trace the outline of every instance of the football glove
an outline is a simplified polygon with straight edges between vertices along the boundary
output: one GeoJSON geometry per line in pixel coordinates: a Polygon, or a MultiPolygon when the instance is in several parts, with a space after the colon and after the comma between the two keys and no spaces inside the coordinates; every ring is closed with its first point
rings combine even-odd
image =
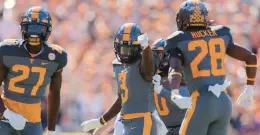
{"type": "Polygon", "coordinates": [[[247,85],[243,93],[238,97],[237,104],[243,107],[251,107],[249,106],[253,105],[254,101],[254,89],[252,85],[247,85]]]}
{"type": "Polygon", "coordinates": [[[160,94],[163,87],[162,88],[161,81],[161,76],[157,74],[156,73],[153,77],[153,81],[152,82],[154,85],[154,91],[158,94],[160,94]]]}
{"type": "MultiPolygon", "coordinates": [[[[171,91],[171,99],[168,100],[170,100],[176,104],[180,109],[184,109],[191,108],[192,106],[192,102],[190,98],[188,97],[184,97],[179,94],[179,90],[177,89],[175,89],[171,91]]],[[[153,81],[152,81],[154,85],[154,91],[158,94],[160,95],[162,91],[162,87],[163,88],[161,84],[160,85],[161,80],[161,76],[157,74],[156,73],[153,77],[153,81]]]]}
{"type": "Polygon", "coordinates": [[[179,90],[177,89],[171,91],[172,95],[171,96],[171,100],[181,109],[191,109],[192,107],[192,102],[190,98],[191,97],[184,97],[179,94],[179,90]]]}
{"type": "Polygon", "coordinates": [[[143,50],[147,47],[148,47],[148,38],[147,34],[143,34],[143,35],[138,36],[138,42],[141,46],[143,50]]]}
{"type": "Polygon", "coordinates": [[[222,85],[216,84],[213,86],[209,86],[208,91],[211,91],[215,96],[219,98],[220,95],[223,90],[224,92],[229,85],[230,85],[230,81],[226,80],[225,81],[222,85]]]}
{"type": "Polygon", "coordinates": [[[93,120],[89,120],[82,123],[81,125],[83,132],[87,132],[93,129],[99,128],[103,126],[100,121],[100,119],[91,119],[93,120]]]}
{"type": "Polygon", "coordinates": [[[12,111],[8,109],[6,109],[3,114],[3,116],[7,119],[8,119],[9,124],[16,130],[23,130],[26,124],[26,123],[28,120],[21,115],[12,111]]]}
{"type": "Polygon", "coordinates": [[[60,135],[55,131],[49,131],[49,129],[46,133],[46,135],[60,135]]]}

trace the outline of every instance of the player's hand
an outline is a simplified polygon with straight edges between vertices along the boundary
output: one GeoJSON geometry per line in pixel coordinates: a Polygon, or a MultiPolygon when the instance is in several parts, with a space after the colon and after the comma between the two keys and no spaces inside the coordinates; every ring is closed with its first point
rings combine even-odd
{"type": "Polygon", "coordinates": [[[154,89],[157,94],[161,94],[160,93],[162,89],[162,85],[160,84],[161,80],[161,76],[157,74],[156,73],[153,77],[153,81],[152,82],[154,85],[154,89]]]}
{"type": "Polygon", "coordinates": [[[251,107],[249,106],[253,105],[254,101],[254,89],[252,85],[247,85],[244,91],[238,98],[237,103],[239,106],[246,107],[251,107]]]}
{"type": "Polygon", "coordinates": [[[7,108],[4,112],[3,116],[7,119],[8,119],[9,124],[16,130],[23,130],[26,124],[26,123],[28,120],[21,115],[12,111],[8,109],[7,108]]]}
{"type": "Polygon", "coordinates": [[[180,109],[191,109],[192,107],[192,102],[190,98],[191,97],[184,97],[180,95],[179,94],[178,90],[172,90],[172,94],[171,99],[180,109]]]}
{"type": "Polygon", "coordinates": [[[81,125],[83,132],[87,132],[93,129],[99,128],[103,126],[100,121],[100,119],[91,119],[93,120],[89,120],[82,123],[81,125]]]}
{"type": "Polygon", "coordinates": [[[59,135],[56,131],[52,131],[48,130],[46,133],[46,135],[59,135]]]}
{"type": "Polygon", "coordinates": [[[147,34],[143,34],[143,35],[138,36],[138,41],[140,45],[141,45],[143,50],[147,47],[148,47],[148,38],[147,34]]]}

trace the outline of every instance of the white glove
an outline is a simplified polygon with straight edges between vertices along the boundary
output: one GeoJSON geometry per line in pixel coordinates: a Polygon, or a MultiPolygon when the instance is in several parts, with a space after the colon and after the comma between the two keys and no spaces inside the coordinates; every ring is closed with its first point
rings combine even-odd
{"type": "Polygon", "coordinates": [[[138,36],[138,41],[140,45],[141,45],[143,50],[147,47],[148,47],[148,38],[147,34],[143,34],[143,35],[138,36]]]}
{"type": "Polygon", "coordinates": [[[49,131],[49,129],[46,133],[46,135],[57,135],[59,134],[55,131],[49,131]]]}
{"type": "Polygon", "coordinates": [[[162,89],[162,85],[160,84],[161,80],[161,76],[157,74],[156,73],[153,77],[153,81],[152,82],[154,85],[154,89],[157,94],[161,94],[160,93],[162,89]]]}
{"type": "Polygon", "coordinates": [[[249,106],[253,105],[254,101],[254,89],[252,85],[247,85],[243,93],[238,97],[237,104],[243,107],[251,107],[249,106]]]}
{"type": "Polygon", "coordinates": [[[191,97],[184,97],[180,95],[179,94],[179,90],[175,89],[176,90],[172,90],[171,93],[172,93],[171,100],[181,109],[191,109],[192,107],[192,102],[190,98],[191,97]]]}
{"type": "Polygon", "coordinates": [[[7,108],[4,112],[3,116],[7,119],[8,119],[9,124],[16,130],[23,130],[26,124],[26,123],[28,120],[21,115],[12,111],[8,109],[7,108]]]}
{"type": "Polygon", "coordinates": [[[83,132],[87,132],[93,129],[99,128],[103,126],[100,122],[100,119],[91,119],[93,120],[89,120],[82,123],[81,125],[83,132]]]}
{"type": "Polygon", "coordinates": [[[209,86],[208,91],[211,91],[215,96],[219,98],[220,95],[223,90],[224,92],[229,85],[230,85],[230,81],[226,80],[225,81],[222,85],[216,84],[213,86],[209,86]]]}
{"type": "MultiPolygon", "coordinates": [[[[181,109],[191,108],[192,106],[192,102],[190,98],[188,97],[184,97],[180,95],[179,95],[178,91],[180,90],[175,89],[177,90],[172,90],[171,93],[172,93],[171,96],[171,100],[181,109]]],[[[152,81],[154,85],[154,89],[157,94],[160,94],[162,89],[162,85],[160,84],[161,80],[161,76],[157,74],[156,73],[153,77],[153,81],[152,81]]]]}
{"type": "Polygon", "coordinates": [[[161,119],[160,118],[158,114],[157,110],[154,110],[152,114],[153,118],[154,118],[157,129],[157,135],[166,135],[168,131],[165,125],[161,119]]]}

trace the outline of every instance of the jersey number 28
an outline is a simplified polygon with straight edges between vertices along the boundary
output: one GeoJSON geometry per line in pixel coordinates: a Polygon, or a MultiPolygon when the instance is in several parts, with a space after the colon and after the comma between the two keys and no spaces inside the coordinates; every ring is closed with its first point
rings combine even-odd
{"type": "Polygon", "coordinates": [[[191,41],[188,45],[188,51],[195,51],[196,49],[200,49],[200,51],[199,53],[190,64],[191,69],[193,77],[194,78],[211,76],[211,74],[214,76],[220,76],[225,75],[224,61],[225,53],[225,44],[223,39],[221,38],[213,38],[209,40],[208,43],[204,40],[199,40],[191,41]],[[209,53],[210,57],[211,69],[198,69],[198,66],[201,62],[209,53]],[[218,67],[218,61],[219,61],[221,65],[219,69],[218,67]],[[218,46],[219,46],[219,50],[218,52],[216,48],[218,46]]]}

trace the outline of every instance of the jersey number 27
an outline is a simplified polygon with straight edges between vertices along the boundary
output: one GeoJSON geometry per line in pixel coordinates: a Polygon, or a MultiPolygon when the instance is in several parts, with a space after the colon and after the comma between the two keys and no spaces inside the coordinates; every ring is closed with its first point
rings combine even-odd
{"type": "Polygon", "coordinates": [[[32,67],[31,70],[28,66],[22,65],[14,65],[12,68],[13,71],[16,72],[20,72],[21,70],[22,74],[19,76],[18,76],[11,78],[9,82],[9,86],[8,89],[14,92],[19,93],[23,93],[25,92],[25,88],[23,88],[15,86],[15,83],[17,83],[21,81],[23,81],[29,78],[30,73],[37,73],[39,74],[39,78],[35,86],[33,86],[31,93],[32,96],[34,96],[36,95],[38,90],[39,90],[39,87],[43,84],[45,75],[46,73],[46,68],[38,67],[32,67]]]}
{"type": "Polygon", "coordinates": [[[196,49],[200,49],[200,51],[190,64],[191,70],[193,77],[194,78],[203,77],[207,77],[212,75],[215,76],[220,76],[225,75],[224,61],[225,53],[225,43],[223,39],[221,38],[213,38],[209,40],[208,43],[204,40],[199,40],[191,41],[188,45],[188,51],[195,51],[196,49]],[[209,53],[210,58],[211,68],[212,69],[199,69],[198,66],[201,62],[209,53]],[[220,62],[220,68],[218,68],[218,62],[220,62]],[[219,50],[218,52],[216,48],[218,46],[219,46],[219,50]]]}

